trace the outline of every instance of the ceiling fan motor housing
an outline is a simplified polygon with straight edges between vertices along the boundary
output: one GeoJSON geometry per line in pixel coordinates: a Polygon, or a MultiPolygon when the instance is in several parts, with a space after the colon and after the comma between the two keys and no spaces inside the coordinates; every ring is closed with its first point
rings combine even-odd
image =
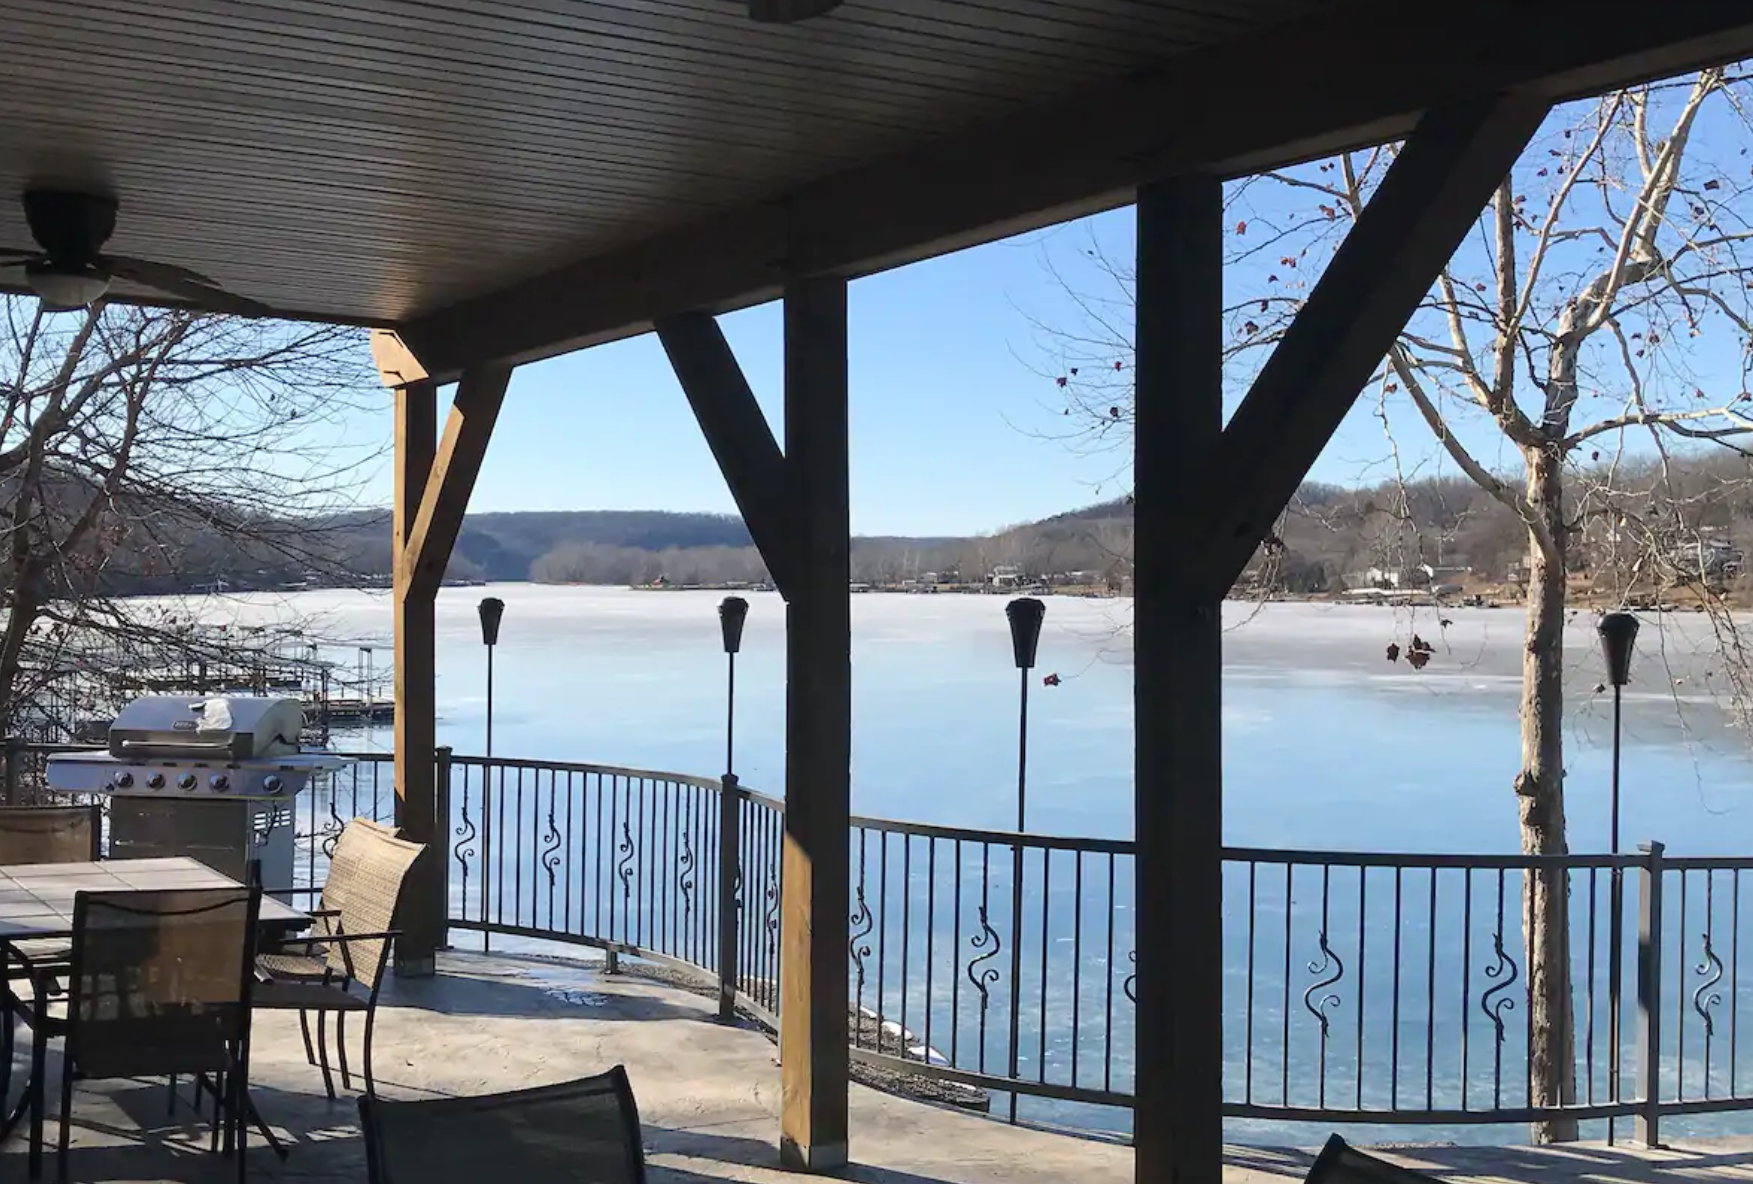
{"type": "Polygon", "coordinates": [[[63,190],[35,189],[23,193],[23,204],[27,223],[33,237],[52,262],[63,268],[94,268],[102,248],[114,232],[117,212],[117,200],[105,195],[63,190]]]}

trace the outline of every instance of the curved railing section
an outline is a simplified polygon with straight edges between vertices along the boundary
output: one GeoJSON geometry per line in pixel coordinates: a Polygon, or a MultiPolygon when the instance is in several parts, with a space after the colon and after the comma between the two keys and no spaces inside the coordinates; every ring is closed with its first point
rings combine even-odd
{"type": "MultiPolygon", "coordinates": [[[[1223,882],[1225,1114],[1283,1121],[1449,1124],[1635,1116],[1648,1126],[1666,1115],[1753,1108],[1753,1089],[1738,1052],[1743,891],[1753,891],[1753,858],[1669,858],[1654,844],[1638,855],[1476,856],[1225,849],[1223,882]],[[1570,1097],[1544,1098],[1533,1080],[1524,890],[1537,877],[1563,880],[1572,976],[1576,1089],[1570,1097]]],[[[1019,1097],[1123,1112],[1132,1103],[1137,934],[1133,930],[1135,850],[1129,841],[1028,835],[854,817],[849,835],[848,1000],[854,1059],[945,1083],[975,1105],[998,1093],[1014,1118],[1019,1097]]],[[[448,927],[491,951],[559,941],[676,967],[771,1026],[778,1022],[783,803],[725,780],[578,763],[455,756],[442,748],[434,757],[446,819],[448,927]]],[[[319,780],[296,804],[301,881],[320,884],[335,837],[350,818],[395,819],[392,760],[386,753],[357,753],[350,767],[319,780]]],[[[43,746],[7,745],[4,789],[13,802],[40,796],[43,746]]],[[[1087,1123],[1114,1126],[1093,1109],[1087,1123]]]]}

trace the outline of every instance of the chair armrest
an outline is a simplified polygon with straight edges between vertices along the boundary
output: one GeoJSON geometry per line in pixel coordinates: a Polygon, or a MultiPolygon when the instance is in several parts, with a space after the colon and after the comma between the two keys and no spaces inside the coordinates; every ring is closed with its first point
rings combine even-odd
{"type": "Polygon", "coordinates": [[[285,945],[320,945],[343,944],[354,942],[393,940],[401,936],[400,930],[393,929],[388,931],[358,934],[339,932],[329,935],[317,935],[294,937],[285,940],[285,945]]]}

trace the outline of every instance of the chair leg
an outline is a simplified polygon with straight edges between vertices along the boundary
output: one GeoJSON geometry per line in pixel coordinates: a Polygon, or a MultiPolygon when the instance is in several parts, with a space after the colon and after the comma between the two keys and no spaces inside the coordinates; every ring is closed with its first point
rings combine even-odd
{"type": "Polygon", "coordinates": [[[32,1032],[32,1070],[28,1164],[28,1175],[31,1180],[40,1180],[42,1176],[44,1114],[46,1090],[46,1053],[47,1039],[39,1032],[32,1032]]]}
{"type": "Polygon", "coordinates": [[[372,1064],[372,1049],[375,1021],[375,1001],[366,1012],[364,1024],[363,1049],[363,1072],[366,1096],[375,1097],[375,1085],[372,1064]]]}
{"type": "Polygon", "coordinates": [[[0,1114],[4,1114],[10,1098],[12,1064],[15,1053],[15,1034],[17,1019],[12,1007],[13,999],[10,983],[0,983],[0,987],[5,993],[0,1003],[5,1012],[0,1028],[0,1114]]]}
{"type": "Polygon", "coordinates": [[[214,1104],[210,1135],[210,1154],[219,1154],[221,1149],[221,1138],[220,1131],[222,1122],[226,1121],[224,1101],[224,1093],[227,1081],[226,1075],[222,1073],[215,1073],[213,1085],[214,1104]]]}
{"type": "Polygon", "coordinates": [[[314,1067],[317,1063],[317,1056],[313,1044],[309,1021],[309,1013],[301,1009],[298,1014],[303,1042],[307,1057],[307,1063],[314,1067]]]}
{"type": "Polygon", "coordinates": [[[231,1123],[235,1133],[238,1184],[245,1184],[247,1173],[247,1146],[248,1130],[250,1125],[247,1102],[247,1075],[241,1068],[233,1073],[232,1102],[230,1109],[231,1123]]]}
{"type": "Polygon", "coordinates": [[[60,1099],[61,1103],[57,1161],[59,1184],[66,1184],[69,1179],[69,1162],[72,1106],[75,1076],[72,1063],[64,1057],[62,1084],[60,1099]]]}
{"type": "Polygon", "coordinates": [[[317,1040],[319,1062],[327,1095],[332,1101],[337,1097],[327,1055],[326,1012],[319,1011],[317,1021],[317,1040]]]}
{"type": "Polygon", "coordinates": [[[353,1088],[347,1057],[345,1027],[346,1012],[336,1012],[336,1044],[343,1087],[349,1090],[353,1088]]]}

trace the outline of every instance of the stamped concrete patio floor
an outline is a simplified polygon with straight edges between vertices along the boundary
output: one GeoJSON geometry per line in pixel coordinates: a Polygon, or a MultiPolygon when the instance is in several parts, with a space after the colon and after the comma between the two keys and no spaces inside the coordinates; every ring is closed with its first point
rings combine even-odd
{"type": "MultiPolygon", "coordinates": [[[[631,975],[607,976],[590,967],[475,955],[449,955],[433,980],[391,982],[378,1021],[376,1068],[380,1092],[399,1097],[478,1093],[569,1079],[626,1063],[637,1094],[653,1184],[797,1181],[775,1165],[779,1084],[774,1045],[760,1031],[717,1024],[708,999],[631,975]]],[[[853,1086],[853,1164],[842,1176],[871,1184],[1130,1184],[1133,1164],[1129,1147],[1022,1128],[853,1086]]],[[[86,1083],[76,1092],[72,1179],[90,1184],[230,1181],[232,1164],[206,1153],[206,1128],[191,1121],[186,1105],[171,1119],[162,1083],[86,1083]]],[[[292,1157],[283,1165],[252,1141],[251,1179],[305,1184],[362,1184],[366,1174],[353,1098],[327,1101],[318,1072],[306,1064],[293,1016],[260,1016],[252,1070],[254,1099],[269,1123],[292,1142],[292,1157]]],[[[1563,1149],[1443,1147],[1395,1153],[1405,1163],[1452,1179],[1551,1182],[1622,1180],[1650,1184],[1737,1180],[1753,1184],[1753,1139],[1650,1154],[1585,1146],[1563,1149]]],[[[1229,1184],[1274,1184],[1302,1177],[1312,1157],[1302,1152],[1236,1147],[1229,1152],[1229,1184]]],[[[0,1182],[24,1179],[23,1137],[15,1136],[0,1152],[0,1182]]]]}

